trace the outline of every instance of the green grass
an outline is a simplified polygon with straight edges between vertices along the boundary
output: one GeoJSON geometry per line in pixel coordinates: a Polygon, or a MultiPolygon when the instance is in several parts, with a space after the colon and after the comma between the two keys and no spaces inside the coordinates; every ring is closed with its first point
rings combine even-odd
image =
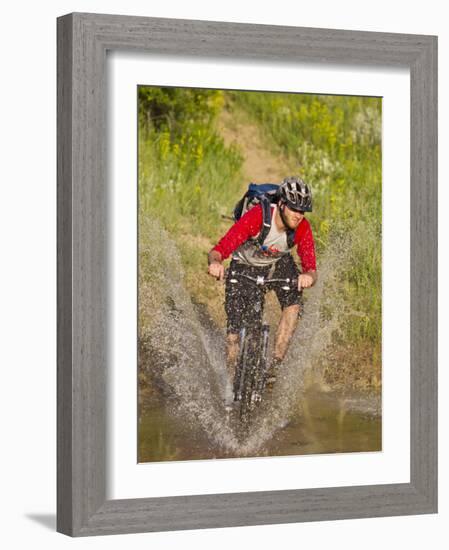
{"type": "Polygon", "coordinates": [[[352,341],[368,340],[379,345],[381,333],[381,104],[381,98],[338,96],[322,96],[301,94],[232,92],[229,97],[239,108],[243,108],[271,139],[312,187],[314,196],[314,213],[310,216],[319,255],[340,241],[343,235],[349,236],[350,248],[347,252],[348,261],[341,274],[341,280],[347,302],[356,314],[346,323],[346,336],[352,341]]]}
{"type": "Polygon", "coordinates": [[[229,225],[229,221],[223,221],[223,215],[229,215],[241,191],[242,182],[241,169],[243,160],[242,153],[234,147],[227,147],[215,128],[215,120],[223,103],[223,92],[211,93],[178,89],[173,96],[173,89],[158,90],[144,88],[141,92],[141,103],[148,105],[148,96],[153,103],[150,112],[157,112],[157,125],[152,119],[148,112],[140,110],[139,139],[139,216],[141,224],[148,217],[156,217],[174,238],[178,245],[186,275],[186,284],[193,297],[198,301],[207,303],[215,319],[222,320],[222,298],[218,296],[206,273],[206,255],[218,237],[229,225]],[[183,105],[187,105],[187,113],[181,114],[183,105]],[[166,112],[164,122],[161,118],[161,112],[166,112]]]}
{"type": "Polygon", "coordinates": [[[351,350],[360,349],[380,364],[381,316],[381,100],[377,98],[248,92],[233,92],[141,87],[139,94],[139,216],[143,219],[147,216],[157,217],[179,243],[189,291],[212,310],[222,311],[221,297],[216,297],[205,272],[205,253],[230,224],[222,220],[222,215],[229,215],[242,190],[242,167],[244,151],[226,145],[216,129],[215,121],[224,105],[231,112],[244,112],[272,145],[274,155],[279,155],[313,186],[314,210],[309,217],[314,232],[318,255],[318,271],[325,253],[334,251],[344,256],[337,290],[349,314],[345,318],[343,332],[337,337],[351,350]]]}
{"type": "Polygon", "coordinates": [[[193,123],[186,126],[185,133],[178,139],[172,139],[168,131],[157,132],[153,129],[147,130],[141,129],[139,137],[139,195],[141,212],[154,214],[161,219],[166,227],[172,231],[187,224],[195,233],[210,236],[222,214],[228,213],[242,183],[238,177],[242,161],[240,153],[235,148],[226,148],[220,136],[193,123]]]}

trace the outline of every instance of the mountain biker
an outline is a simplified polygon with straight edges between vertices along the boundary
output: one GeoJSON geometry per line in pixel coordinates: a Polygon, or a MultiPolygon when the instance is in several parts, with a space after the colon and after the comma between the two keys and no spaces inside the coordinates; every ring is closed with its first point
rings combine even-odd
{"type": "MultiPolygon", "coordinates": [[[[278,204],[271,204],[271,228],[262,244],[257,239],[264,222],[261,204],[252,207],[234,224],[209,253],[208,258],[208,274],[223,282],[225,275],[223,261],[232,255],[225,288],[225,309],[227,317],[227,365],[232,381],[234,377],[239,349],[239,331],[245,323],[251,322],[255,315],[261,316],[264,311],[255,312],[251,305],[254,301],[254,293],[265,292],[255,284],[242,278],[238,285],[229,284],[230,273],[243,273],[253,277],[262,276],[271,278],[298,279],[297,287],[286,291],[273,284],[282,312],[276,335],[273,355],[267,371],[266,387],[271,390],[275,381],[278,368],[284,358],[302,312],[302,289],[312,287],[317,279],[315,249],[312,231],[309,221],[305,217],[305,212],[312,212],[312,197],[310,188],[300,177],[289,177],[284,179],[278,189],[279,197],[278,204]],[[302,274],[299,270],[291,254],[291,250],[295,246],[301,262],[302,274]]],[[[262,297],[262,309],[265,301],[262,297]]]]}

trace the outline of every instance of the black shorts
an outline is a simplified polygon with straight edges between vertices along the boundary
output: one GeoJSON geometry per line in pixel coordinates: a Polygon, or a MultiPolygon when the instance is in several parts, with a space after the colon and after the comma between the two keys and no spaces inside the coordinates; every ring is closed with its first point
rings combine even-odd
{"type": "Polygon", "coordinates": [[[302,292],[298,291],[297,286],[285,291],[282,284],[272,284],[267,288],[258,286],[252,281],[237,276],[240,272],[252,277],[262,276],[270,278],[295,279],[301,274],[291,254],[287,254],[277,262],[273,271],[272,266],[264,267],[251,267],[232,259],[225,282],[225,309],[227,317],[227,333],[238,333],[243,326],[259,322],[262,317],[266,292],[272,289],[275,293],[282,309],[292,305],[300,305],[300,313],[302,309],[302,292]],[[231,283],[232,272],[236,272],[238,283],[231,283]]]}

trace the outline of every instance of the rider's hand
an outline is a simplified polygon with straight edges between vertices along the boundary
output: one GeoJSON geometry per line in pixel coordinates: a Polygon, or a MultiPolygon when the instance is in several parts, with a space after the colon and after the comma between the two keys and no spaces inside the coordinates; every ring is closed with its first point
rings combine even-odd
{"type": "Polygon", "coordinates": [[[308,288],[312,286],[313,282],[313,278],[311,275],[305,274],[301,274],[298,279],[298,290],[301,290],[301,288],[308,288]]]}
{"type": "Polygon", "coordinates": [[[208,273],[220,281],[223,281],[224,277],[224,267],[222,263],[218,262],[213,262],[209,264],[208,269],[208,273]]]}

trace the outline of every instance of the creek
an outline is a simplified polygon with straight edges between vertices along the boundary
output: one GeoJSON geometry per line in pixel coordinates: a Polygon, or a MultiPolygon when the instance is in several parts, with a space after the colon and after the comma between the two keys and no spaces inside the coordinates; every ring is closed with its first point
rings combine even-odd
{"type": "Polygon", "coordinates": [[[308,291],[305,312],[293,339],[272,395],[263,402],[246,438],[242,441],[235,423],[225,414],[224,401],[231,391],[225,367],[225,329],[216,326],[192,300],[184,285],[182,264],[177,248],[169,236],[153,219],[142,224],[140,244],[139,326],[139,462],[170,460],[184,460],[249,456],[271,456],[324,453],[381,451],[381,426],[380,399],[330,392],[305,383],[307,372],[320,369],[320,361],[326,354],[333,335],[344,317],[345,307],[338,300],[338,293],[334,291],[341,255],[334,248],[333,255],[321,259],[318,283],[308,291]],[[145,246],[146,242],[165,242],[158,254],[145,246]],[[152,239],[144,236],[147,231],[152,239]]]}

